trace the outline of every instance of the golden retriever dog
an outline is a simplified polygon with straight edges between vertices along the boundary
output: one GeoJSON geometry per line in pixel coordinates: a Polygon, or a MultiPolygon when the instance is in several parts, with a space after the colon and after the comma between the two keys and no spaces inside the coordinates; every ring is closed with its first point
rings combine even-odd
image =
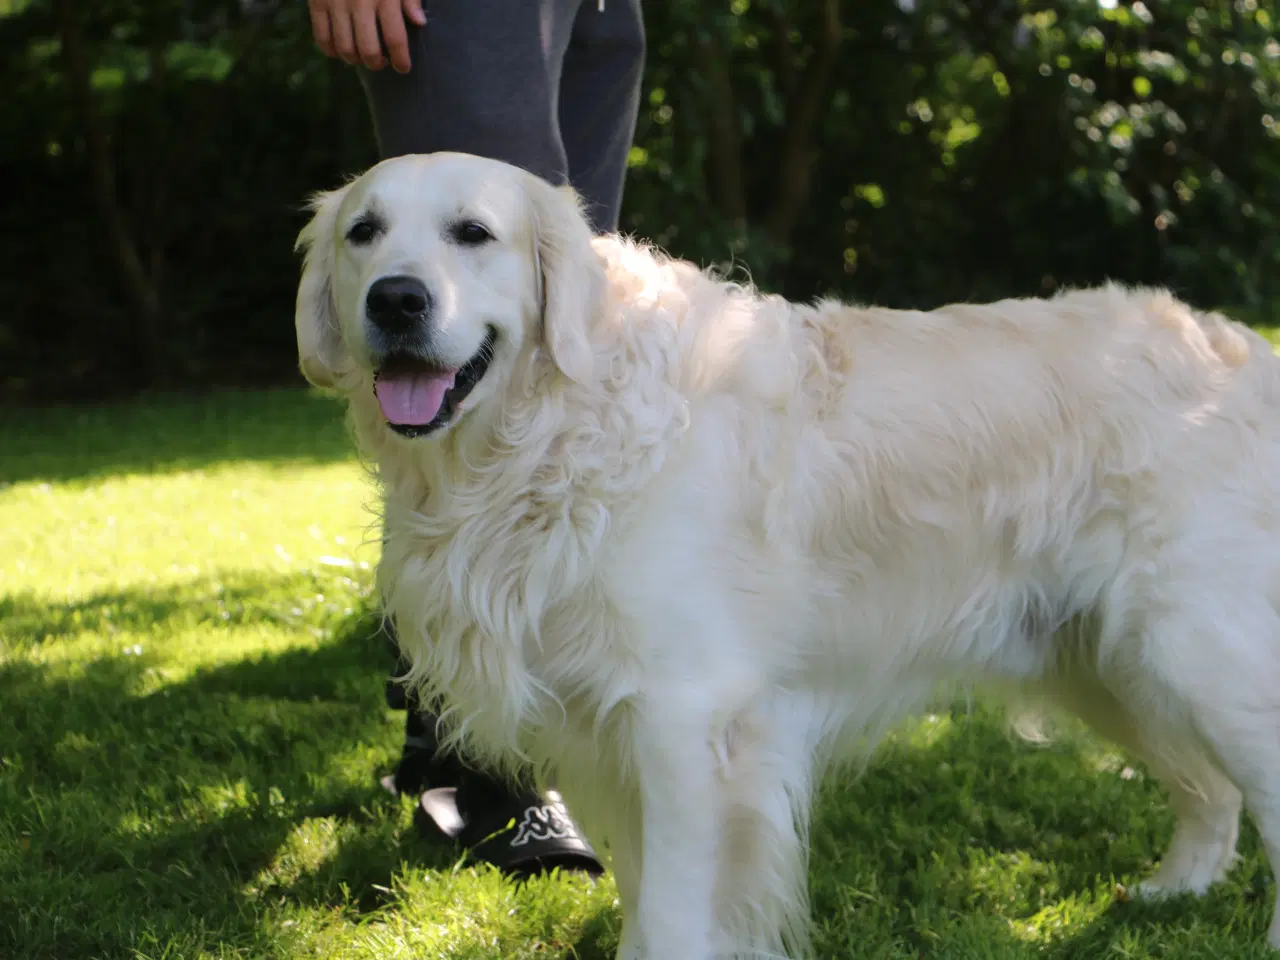
{"type": "Polygon", "coordinates": [[[737,285],[619,236],[592,238],[575,194],[498,162],[452,153],[389,160],[314,202],[297,302],[296,331],[304,376],[346,397],[356,439],[378,475],[385,533],[379,587],[426,702],[439,703],[451,738],[474,758],[554,784],[592,841],[610,854],[623,912],[619,958],[674,960],[807,954],[807,831],[814,788],[832,763],[865,756],[887,728],[943,691],[977,685],[1073,712],[1147,764],[1168,786],[1178,820],[1169,851],[1142,894],[1202,893],[1232,865],[1242,806],[1255,817],[1272,864],[1280,864],[1280,363],[1264,339],[1220,316],[1195,311],[1163,291],[1104,288],[923,312],[790,302],[737,285]]]}

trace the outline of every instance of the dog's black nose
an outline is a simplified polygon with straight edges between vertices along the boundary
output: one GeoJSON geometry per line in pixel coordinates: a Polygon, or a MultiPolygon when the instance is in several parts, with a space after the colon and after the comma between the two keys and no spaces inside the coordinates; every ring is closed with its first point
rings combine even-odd
{"type": "Polygon", "coordinates": [[[431,307],[431,297],[425,285],[419,280],[410,276],[389,276],[375,281],[370,288],[366,300],[366,310],[370,321],[380,328],[389,332],[406,330],[426,317],[431,307]]]}

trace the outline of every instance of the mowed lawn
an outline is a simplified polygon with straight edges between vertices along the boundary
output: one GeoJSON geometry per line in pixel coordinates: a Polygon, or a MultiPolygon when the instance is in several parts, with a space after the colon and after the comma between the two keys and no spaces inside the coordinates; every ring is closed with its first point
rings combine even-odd
{"type": "MultiPolygon", "coordinates": [[[[376,531],[367,476],[352,456],[336,403],[298,389],[0,414],[0,959],[15,960],[230,958],[606,958],[616,945],[618,920],[613,881],[552,876],[519,887],[415,832],[408,802],[391,799],[376,786],[397,755],[403,715],[386,709],[381,694],[388,664],[371,598],[376,531]]],[[[1046,746],[1011,739],[997,711],[964,703],[904,726],[860,779],[829,783],[815,827],[812,878],[819,954],[831,958],[1264,958],[1273,887],[1252,826],[1244,828],[1241,862],[1227,883],[1204,900],[1135,905],[1115,891],[1148,873],[1173,828],[1162,791],[1141,770],[1074,727],[1046,746]]]]}

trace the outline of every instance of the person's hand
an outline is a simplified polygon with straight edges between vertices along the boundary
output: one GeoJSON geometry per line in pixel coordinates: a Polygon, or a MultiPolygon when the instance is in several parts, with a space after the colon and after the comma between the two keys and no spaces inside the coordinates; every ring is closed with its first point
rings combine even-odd
{"type": "Polygon", "coordinates": [[[322,52],[352,65],[363,63],[369,70],[379,70],[387,66],[387,56],[396,72],[407,73],[411,65],[405,22],[406,18],[421,27],[426,21],[421,0],[308,0],[314,40],[322,52]]]}

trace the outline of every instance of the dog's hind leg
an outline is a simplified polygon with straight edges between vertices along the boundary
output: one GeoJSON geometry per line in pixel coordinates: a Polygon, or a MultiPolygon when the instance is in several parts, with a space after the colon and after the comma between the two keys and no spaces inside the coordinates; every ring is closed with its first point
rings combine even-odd
{"type": "MultiPolygon", "coordinates": [[[[1280,617],[1259,591],[1251,593],[1242,578],[1208,604],[1203,600],[1167,611],[1149,626],[1142,649],[1145,676],[1151,685],[1143,705],[1169,724],[1166,729],[1185,729],[1202,744],[1215,763],[1243,794],[1244,805],[1255,820],[1273,870],[1280,868],[1280,617]]],[[[1280,903],[1278,899],[1269,934],[1270,944],[1280,948],[1280,903]]],[[[1159,746],[1178,748],[1178,742],[1159,746]]]]}
{"type": "Polygon", "coordinates": [[[1173,837],[1155,873],[1138,887],[1138,895],[1152,898],[1181,893],[1204,894],[1210,886],[1224,878],[1234,860],[1242,801],[1240,791],[1209,757],[1204,749],[1187,736],[1174,740],[1143,729],[1143,722],[1094,677],[1073,679],[1067,690],[1055,699],[1104,737],[1144,762],[1150,771],[1167,787],[1177,820],[1173,837]]]}
{"type": "Polygon", "coordinates": [[[1140,884],[1137,891],[1140,896],[1154,899],[1185,892],[1201,895],[1213,884],[1224,879],[1235,859],[1242,800],[1240,790],[1203,755],[1188,756],[1181,765],[1163,764],[1147,753],[1147,764],[1168,787],[1177,822],[1172,839],[1155,873],[1140,884]]]}

